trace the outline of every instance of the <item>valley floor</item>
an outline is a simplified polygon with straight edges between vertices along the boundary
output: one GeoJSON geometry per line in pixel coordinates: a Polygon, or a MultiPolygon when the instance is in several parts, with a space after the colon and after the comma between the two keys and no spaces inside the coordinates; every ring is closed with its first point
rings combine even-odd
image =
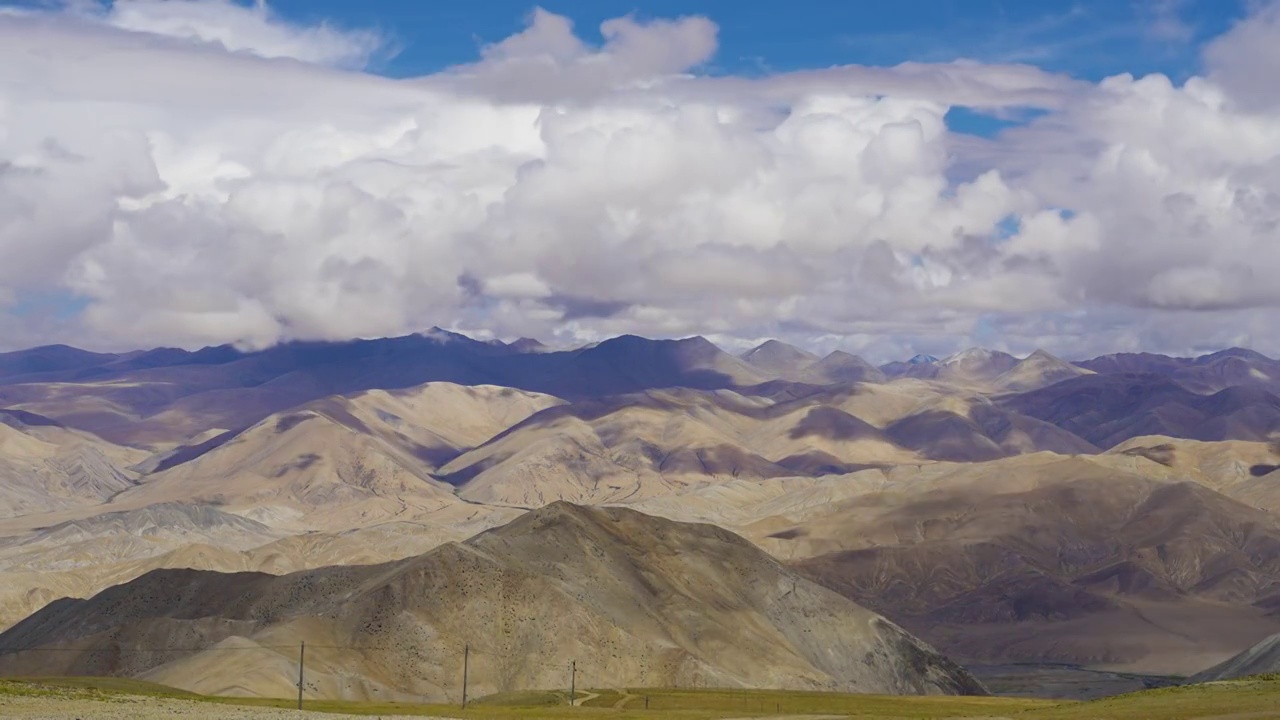
{"type": "MultiPolygon", "coordinates": [[[[264,720],[316,718],[326,720],[346,718],[367,718],[368,714],[348,715],[269,708],[216,705],[195,701],[163,700],[141,697],[122,697],[109,699],[65,698],[28,698],[0,699],[0,717],[31,720],[167,720],[176,716],[193,720],[264,720]]],[[[392,720],[393,716],[384,716],[382,720],[392,720]]]]}
{"type": "Polygon", "coordinates": [[[1130,720],[1157,718],[1164,720],[1257,720],[1280,717],[1280,676],[1145,691],[1091,702],[1070,702],[1006,698],[898,697],[767,691],[600,689],[580,692],[581,705],[570,709],[565,692],[524,692],[479,699],[465,712],[454,706],[424,706],[365,703],[312,703],[315,711],[290,710],[291,700],[232,700],[195,696],[161,686],[110,679],[43,680],[38,682],[0,681],[0,717],[51,720],[173,717],[246,719],[297,718],[335,719],[376,716],[383,719],[415,717],[487,718],[533,720],[568,717],[623,719],[665,717],[699,720],[786,718],[813,720],[824,718],[943,720],[950,717],[983,720],[1130,720]]]}
{"type": "Polygon", "coordinates": [[[1072,665],[1050,664],[970,665],[964,667],[974,674],[993,695],[1008,697],[1046,698],[1068,700],[1093,700],[1146,690],[1172,686],[1181,682],[1177,677],[1114,672],[1072,665]]]}

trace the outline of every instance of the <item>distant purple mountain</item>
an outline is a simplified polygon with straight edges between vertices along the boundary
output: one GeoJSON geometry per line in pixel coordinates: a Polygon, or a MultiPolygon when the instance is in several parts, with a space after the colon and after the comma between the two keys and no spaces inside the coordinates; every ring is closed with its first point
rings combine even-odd
{"type": "Polygon", "coordinates": [[[1109,448],[1131,438],[1146,435],[1162,435],[1209,441],[1231,439],[1264,441],[1280,430],[1280,397],[1261,386],[1231,387],[1210,395],[1196,394],[1171,378],[1153,374],[1118,373],[1082,376],[1001,400],[1002,408],[1056,425],[1102,448],[1109,448]]]}
{"type": "MultiPolygon", "coordinates": [[[[157,438],[175,434],[168,425],[182,418],[200,418],[205,427],[241,428],[275,412],[330,395],[379,388],[395,390],[437,380],[467,385],[491,384],[553,394],[570,400],[603,397],[658,388],[681,387],[704,390],[732,388],[742,392],[797,397],[823,386],[912,377],[946,382],[959,374],[985,377],[1017,360],[1003,353],[969,350],[941,361],[927,354],[876,369],[855,356],[839,351],[821,359],[781,343],[766,343],[739,359],[701,337],[661,341],[626,335],[570,351],[552,351],[533,340],[484,342],[436,328],[424,333],[395,338],[341,342],[290,342],[252,353],[224,345],[193,351],[165,348],[125,353],[97,353],[56,345],[0,355],[0,407],[32,407],[52,420],[121,441],[139,435],[157,438]],[[50,383],[82,383],[101,403],[54,413],[41,408],[50,383]]],[[[1280,427],[1272,422],[1271,402],[1280,392],[1280,363],[1256,352],[1235,348],[1193,359],[1147,354],[1117,354],[1075,363],[1099,374],[1070,380],[1004,401],[1008,410],[1066,429],[1093,445],[1106,448],[1125,437],[1152,432],[1198,438],[1259,438],[1280,427]]]]}
{"type": "Polygon", "coordinates": [[[1181,358],[1145,353],[1127,353],[1107,355],[1073,364],[1101,374],[1134,373],[1146,373],[1170,378],[1183,387],[1199,394],[1207,394],[1238,386],[1262,386],[1280,393],[1280,362],[1252,350],[1240,348],[1233,348],[1194,358],[1181,358]]]}
{"type": "MultiPolygon", "coordinates": [[[[436,330],[397,338],[343,342],[290,342],[257,352],[242,352],[226,345],[193,352],[162,350],[127,355],[95,354],[68,348],[43,348],[0,355],[0,367],[10,370],[0,381],[0,407],[37,400],[41,383],[118,382],[95,390],[112,404],[144,420],[167,410],[181,416],[200,416],[213,427],[241,428],[275,412],[329,395],[372,389],[406,388],[437,380],[467,385],[492,384],[548,393],[569,399],[604,396],[662,387],[713,389],[754,385],[768,379],[705,339],[654,340],[624,335],[584,349],[558,352],[527,352],[528,347],[476,341],[456,333],[436,330]]],[[[122,415],[93,413],[72,419],[54,418],[120,442],[137,428],[122,427],[122,415]]]]}

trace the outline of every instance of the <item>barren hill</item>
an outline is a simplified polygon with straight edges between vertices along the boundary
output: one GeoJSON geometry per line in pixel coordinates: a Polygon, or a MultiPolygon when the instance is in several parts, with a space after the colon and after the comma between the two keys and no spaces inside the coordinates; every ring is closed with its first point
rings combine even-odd
{"type": "MultiPolygon", "coordinates": [[[[0,519],[0,628],[9,625],[59,595],[85,596],[158,567],[294,571],[326,563],[379,562],[419,554],[447,540],[457,540],[512,517],[502,508],[468,505],[455,497],[451,488],[432,477],[439,464],[538,410],[562,402],[553,397],[506,388],[433,383],[422,387],[325,398],[271,417],[241,432],[216,435],[208,441],[162,453],[138,463],[145,453],[117,447],[53,423],[0,425],[0,436],[9,431],[22,447],[10,446],[0,466],[13,468],[14,481],[0,489],[0,508],[9,502],[15,516],[0,519]],[[102,459],[106,452],[143,473],[121,470],[102,459]],[[382,531],[394,524],[413,531],[402,536],[382,531]],[[201,523],[221,519],[218,532],[209,534],[201,523]]],[[[26,414],[27,423],[42,423],[26,414]]]]}
{"type": "Polygon", "coordinates": [[[1152,374],[1094,374],[1071,378],[1046,387],[1004,398],[999,402],[1005,409],[1051,423],[1103,448],[1110,448],[1132,438],[1147,435],[1159,435],[1202,440],[1244,440],[1263,441],[1280,430],[1280,397],[1260,386],[1231,387],[1211,395],[1199,395],[1186,389],[1171,379],[1152,374]]]}
{"type": "Polygon", "coordinates": [[[1219,664],[1204,670],[1190,678],[1188,682],[1199,683],[1235,679],[1255,675],[1267,674],[1280,672],[1280,633],[1268,637],[1237,655],[1219,664]]]}
{"type": "Polygon", "coordinates": [[[891,383],[824,387],[801,385],[774,386],[762,394],[729,391],[664,390],[571,403],[540,412],[442,467],[439,476],[460,487],[460,495],[470,501],[529,507],[560,499],[582,502],[634,502],[704,483],[740,478],[809,477],[926,461],[980,461],[1045,450],[1066,454],[1099,452],[1096,446],[1051,423],[1013,412],[979,395],[912,380],[891,383]]]}
{"type": "Polygon", "coordinates": [[[127,582],[156,569],[192,568],[225,572],[254,571],[282,574],[331,565],[373,564],[415,556],[511,520],[519,511],[453,501],[416,512],[410,518],[335,532],[311,531],[291,534],[209,506],[168,504],[145,506],[135,510],[113,510],[95,516],[0,539],[0,629],[5,629],[60,597],[89,597],[108,587],[127,582]]]}
{"type": "MultiPolygon", "coordinates": [[[[120,475],[105,491],[80,502],[54,502],[59,493],[47,490],[48,506],[28,509],[25,519],[16,517],[0,525],[0,534],[87,517],[97,512],[134,510],[161,503],[212,504],[282,529],[335,531],[393,520],[405,520],[456,501],[451,488],[434,477],[440,465],[536,411],[562,403],[558,398],[506,388],[435,383],[398,391],[374,391],[324,398],[269,417],[242,431],[220,433],[200,443],[180,446],[137,463],[146,453],[98,443],[74,445],[82,455],[100,446],[135,462],[134,468],[143,474],[120,475]],[[93,507],[109,496],[111,507],[93,507]],[[37,513],[58,511],[44,518],[37,513]]],[[[65,486],[77,476],[64,473],[57,480],[65,486]]]]}
{"type": "Polygon", "coordinates": [[[815,382],[830,383],[878,382],[887,381],[887,375],[861,357],[837,350],[832,352],[811,365],[806,370],[805,379],[815,382]]]}
{"type": "Polygon", "coordinates": [[[1027,391],[1050,386],[1062,381],[1090,374],[1091,371],[1072,365],[1042,350],[1037,350],[1024,359],[1020,360],[994,379],[994,384],[1003,390],[1020,391],[1027,391]]]}
{"type": "Polygon", "coordinates": [[[1196,483],[1149,479],[1090,459],[1026,456],[993,463],[980,470],[973,466],[922,484],[903,472],[882,491],[860,495],[790,528],[775,527],[769,549],[785,554],[787,545],[809,546],[819,553],[798,565],[823,583],[885,613],[956,656],[986,660],[1128,665],[1169,672],[1189,672],[1204,666],[1204,658],[1229,656],[1258,634],[1280,630],[1280,618],[1268,618],[1265,608],[1280,587],[1280,520],[1196,483]]]}
{"type": "Polygon", "coordinates": [[[442,699],[455,696],[462,645],[471,644],[471,687],[476,694],[563,684],[564,667],[574,658],[584,674],[624,686],[724,685],[793,688],[848,688],[881,693],[981,693],[981,687],[967,673],[888,621],[793,573],[740,537],[713,526],[676,523],[621,509],[586,508],[556,503],[460,544],[448,544],[422,556],[384,565],[325,569],[279,577],[255,573],[228,574],[160,570],[86,600],[58,601],[0,636],[0,671],[58,675],[118,674],[143,677],[199,691],[288,695],[291,654],[272,649],[307,640],[313,681],[333,697],[391,697],[405,693],[442,699]],[[164,646],[205,648],[196,653],[150,651],[164,646]],[[251,648],[233,653],[239,662],[225,661],[230,647],[251,648]],[[76,647],[86,652],[38,651],[76,647]]]}
{"type": "Polygon", "coordinates": [[[891,440],[883,431],[841,408],[849,398],[845,393],[815,394],[782,403],[726,391],[709,392],[657,391],[578,403],[544,410],[442,468],[443,476],[461,488],[461,496],[472,501],[533,507],[557,499],[597,502],[632,501],[676,491],[694,484],[731,478],[763,478],[843,472],[860,467],[916,460],[915,452],[891,440]]]}
{"type": "Polygon", "coordinates": [[[867,470],[848,475],[754,481],[734,480],[640,502],[637,509],[675,519],[715,523],[739,532],[780,559],[791,561],[828,585],[885,614],[953,656],[980,662],[1041,662],[1120,666],[1143,672],[1189,673],[1234,654],[1280,627],[1280,519],[1225,496],[1251,465],[1268,450],[1243,442],[1234,454],[1215,443],[1181,442],[1191,447],[1169,466],[1126,452],[1074,457],[1037,453],[982,463],[936,463],[867,470]]]}
{"type": "Polygon", "coordinates": [[[1195,358],[1170,357],[1148,353],[1124,353],[1107,355],[1074,364],[1101,374],[1147,373],[1169,378],[1183,387],[1198,394],[1211,394],[1234,386],[1254,386],[1280,393],[1280,363],[1257,352],[1242,348],[1232,348],[1195,358]]]}
{"type": "Polygon", "coordinates": [[[1143,436],[1126,441],[1106,452],[1109,457],[1131,459],[1127,468],[1149,476],[1190,479],[1253,507],[1273,512],[1280,511],[1280,473],[1280,442],[1220,441],[1212,442],[1157,436],[1143,436]]]}
{"type": "Polygon", "coordinates": [[[771,377],[794,379],[799,379],[807,369],[819,360],[817,356],[807,351],[776,340],[769,340],[743,354],[739,357],[753,367],[771,377]]]}
{"type": "Polygon", "coordinates": [[[962,382],[977,383],[989,382],[1015,367],[1019,362],[1017,358],[1006,353],[978,348],[971,348],[940,360],[937,364],[938,370],[937,379],[954,382],[958,381],[962,382]]]}
{"type": "Polygon", "coordinates": [[[887,378],[885,374],[862,358],[843,351],[834,351],[821,358],[809,352],[776,340],[770,340],[740,355],[741,359],[761,373],[771,379],[824,385],[863,382],[884,382],[887,378]]]}
{"type": "Polygon", "coordinates": [[[138,477],[127,469],[129,465],[145,457],[145,453],[113,445],[91,435],[67,428],[50,419],[27,412],[0,409],[0,519],[73,507],[95,505],[133,486],[138,477]]]}

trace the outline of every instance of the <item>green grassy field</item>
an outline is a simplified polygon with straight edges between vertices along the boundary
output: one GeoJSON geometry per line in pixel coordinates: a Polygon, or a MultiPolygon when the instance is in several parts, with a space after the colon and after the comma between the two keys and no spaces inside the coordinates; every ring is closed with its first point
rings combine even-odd
{"type": "Polygon", "coordinates": [[[33,677],[13,679],[0,678],[0,695],[45,696],[135,695],[187,699],[204,699],[197,695],[183,690],[159,684],[125,678],[105,677],[33,677]]]}
{"type": "MultiPolygon", "coordinates": [[[[906,697],[753,690],[600,689],[580,691],[581,707],[569,707],[567,691],[509,693],[476,699],[466,711],[454,705],[432,705],[308,700],[304,706],[314,711],[372,715],[411,715],[522,720],[572,717],[623,720],[647,718],[681,718],[689,720],[783,716],[834,716],[873,720],[939,720],[945,718],[970,718],[1022,720],[1255,720],[1280,717],[1280,674],[1229,682],[1146,691],[1089,702],[1074,702],[1005,698],[906,697]]],[[[125,694],[252,706],[293,707],[296,700],[215,698],[199,696],[156,684],[113,678],[36,678],[0,681],[0,694],[90,698],[125,694]]]]}
{"type": "Polygon", "coordinates": [[[1103,720],[1258,720],[1266,718],[1280,718],[1280,673],[1224,682],[1165,688],[1134,693],[1079,704],[1075,707],[1060,707],[1043,709],[1025,716],[1039,720],[1084,720],[1088,718],[1103,720]]]}

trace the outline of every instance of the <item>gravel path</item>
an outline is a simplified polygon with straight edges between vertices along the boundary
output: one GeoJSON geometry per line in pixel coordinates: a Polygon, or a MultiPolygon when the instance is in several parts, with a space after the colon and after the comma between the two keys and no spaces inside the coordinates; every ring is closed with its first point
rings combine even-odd
{"type": "MultiPolygon", "coordinates": [[[[165,720],[171,718],[181,718],[193,720],[341,720],[348,719],[371,720],[377,716],[360,716],[241,706],[130,696],[116,696],[103,700],[68,697],[0,697],[0,718],[20,718],[26,720],[165,720]]],[[[410,720],[403,716],[381,716],[381,720],[410,720]]],[[[430,720],[417,716],[411,720],[430,720]]]]}

